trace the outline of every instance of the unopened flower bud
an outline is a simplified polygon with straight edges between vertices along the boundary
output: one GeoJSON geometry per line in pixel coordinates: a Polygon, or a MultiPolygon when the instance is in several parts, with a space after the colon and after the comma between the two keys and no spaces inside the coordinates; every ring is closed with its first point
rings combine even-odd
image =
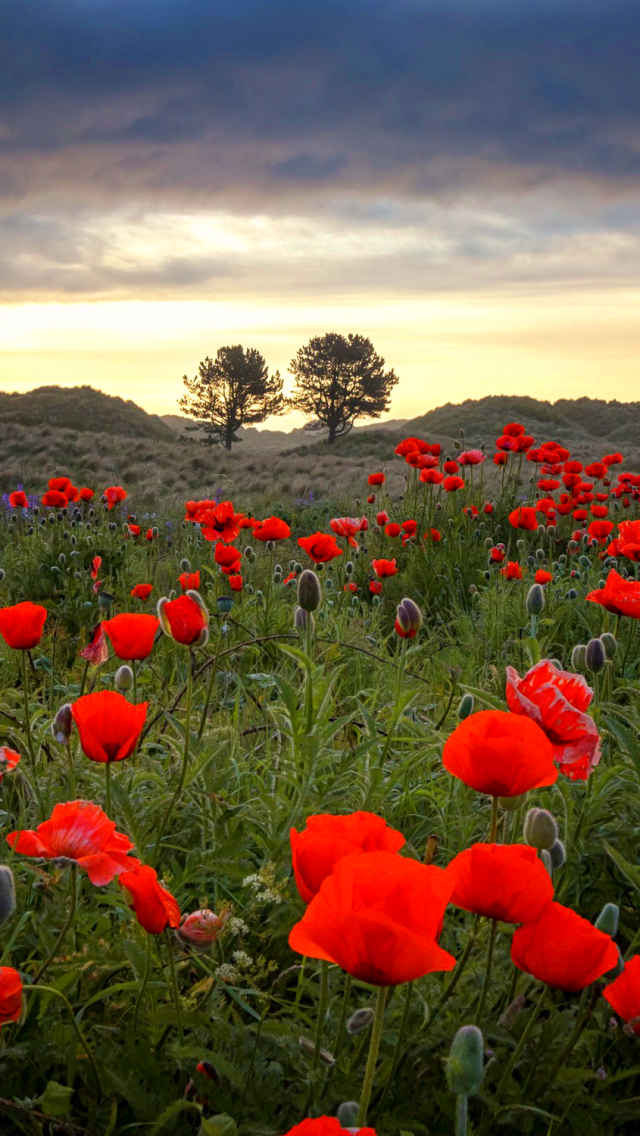
{"type": "Polygon", "coordinates": [[[479,1028],[473,1025],[468,1025],[460,1028],[453,1040],[447,1061],[447,1080],[450,1090],[457,1095],[467,1096],[474,1096],[479,1090],[483,1076],[484,1045],[483,1036],[479,1028]]]}
{"type": "Polygon", "coordinates": [[[337,1118],[340,1124],[343,1129],[358,1129],[358,1118],[359,1106],[358,1102],[352,1101],[347,1101],[340,1104],[337,1111],[337,1118]]]}
{"type": "Polygon", "coordinates": [[[16,907],[14,878],[11,869],[5,865],[0,865],[0,927],[4,926],[14,912],[16,907]]]}
{"type": "Polygon", "coordinates": [[[320,606],[322,595],[320,583],[317,575],[312,569],[304,569],[299,577],[297,588],[297,600],[300,607],[306,612],[313,612],[320,606]]]}
{"type": "MultiPolygon", "coordinates": [[[[313,1041],[301,1036],[299,1039],[299,1047],[302,1052],[310,1056],[316,1055],[316,1048],[313,1041]]],[[[335,1064],[335,1059],[331,1053],[325,1049],[317,1049],[317,1057],[326,1065],[331,1066],[335,1064]]]]}
{"type": "Polygon", "coordinates": [[[600,637],[605,650],[606,659],[611,659],[615,656],[617,648],[617,642],[615,636],[609,632],[604,632],[600,637]]]}
{"type": "Polygon", "coordinates": [[[345,571],[347,575],[351,575],[353,573],[354,569],[354,565],[353,561],[348,561],[345,567],[345,571]]]}
{"type": "Polygon", "coordinates": [[[617,934],[619,919],[619,906],[611,902],[604,905],[595,923],[595,927],[599,930],[609,935],[613,938],[617,934]]]}
{"type": "Polygon", "coordinates": [[[463,695],[458,705],[457,712],[458,719],[462,721],[468,717],[474,710],[474,696],[468,692],[463,695]]]}
{"type": "Polygon", "coordinates": [[[65,703],[58,710],[51,726],[52,733],[56,741],[62,744],[68,743],[71,733],[73,719],[72,716],[71,703],[65,703]]]}
{"type": "Polygon", "coordinates": [[[209,612],[199,592],[193,589],[188,589],[185,594],[189,598],[199,606],[205,617],[205,626],[207,626],[209,621],[209,612]]]}
{"type": "Polygon", "coordinates": [[[114,680],[115,686],[118,691],[122,693],[132,689],[134,678],[132,669],[128,665],[124,664],[117,669],[114,680]]]}
{"type": "Polygon", "coordinates": [[[600,638],[593,638],[588,643],[586,649],[586,664],[588,669],[595,673],[599,673],[604,667],[606,663],[606,655],[604,646],[600,638]]]}
{"type": "Polygon", "coordinates": [[[564,865],[566,858],[565,848],[562,842],[557,838],[548,850],[552,868],[554,871],[560,868],[564,865]]]}
{"type": "Polygon", "coordinates": [[[552,877],[553,873],[553,868],[550,853],[547,849],[543,849],[540,854],[540,858],[544,865],[550,877],[552,877]]]}
{"type": "Polygon", "coordinates": [[[180,566],[181,572],[191,572],[191,566],[190,562],[187,558],[183,558],[180,562],[180,566]]]}
{"type": "Polygon", "coordinates": [[[177,938],[184,944],[198,951],[206,950],[215,943],[224,927],[228,917],[228,912],[223,912],[220,916],[207,909],[200,909],[183,917],[182,921],[175,933],[177,938]]]}
{"type": "Polygon", "coordinates": [[[540,850],[545,849],[551,849],[558,837],[558,827],[555,819],[549,811],[541,808],[531,808],[525,818],[523,834],[527,844],[540,850]]]}
{"type": "Polygon", "coordinates": [[[571,658],[571,666],[576,671],[584,671],[587,665],[586,658],[586,645],[582,644],[578,644],[573,647],[571,658]]]}
{"type": "Polygon", "coordinates": [[[311,628],[313,631],[314,623],[313,616],[297,605],[294,610],[294,625],[295,629],[302,632],[306,631],[307,625],[307,619],[311,619],[311,628]]]}
{"type": "Polygon", "coordinates": [[[529,614],[535,616],[539,616],[543,611],[545,603],[544,590],[542,586],[534,583],[529,589],[526,600],[526,606],[529,614]]]}
{"type": "Polygon", "coordinates": [[[363,1031],[371,1025],[375,1016],[374,1010],[370,1007],[365,1007],[355,1011],[351,1016],[347,1022],[346,1028],[349,1035],[351,1036],[363,1031]]]}
{"type": "Polygon", "coordinates": [[[405,636],[413,637],[422,626],[423,618],[421,610],[418,606],[412,599],[405,597],[398,606],[396,610],[396,620],[405,636]]]}

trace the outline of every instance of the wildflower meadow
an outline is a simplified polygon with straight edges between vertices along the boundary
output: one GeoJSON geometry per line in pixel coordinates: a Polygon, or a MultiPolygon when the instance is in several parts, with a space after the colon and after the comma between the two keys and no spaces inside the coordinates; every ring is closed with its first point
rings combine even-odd
{"type": "Polygon", "coordinates": [[[159,500],[140,509],[126,485],[76,485],[63,473],[6,494],[0,520],[0,1131],[4,1134],[193,1136],[378,1136],[632,1134],[640,1111],[640,673],[640,478],[617,452],[575,459],[561,441],[534,440],[520,423],[508,423],[491,452],[462,438],[450,455],[429,440],[408,437],[344,499],[282,499],[274,516],[252,515],[241,499],[159,500]]]}

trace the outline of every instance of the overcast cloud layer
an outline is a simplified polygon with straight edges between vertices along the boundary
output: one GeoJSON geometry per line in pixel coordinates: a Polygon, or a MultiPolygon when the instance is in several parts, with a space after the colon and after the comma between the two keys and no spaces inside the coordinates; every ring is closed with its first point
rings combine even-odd
{"type": "Polygon", "coordinates": [[[640,258],[640,6],[636,2],[460,0],[361,0],[283,3],[229,0],[24,0],[0,7],[0,291],[1,299],[255,295],[269,288],[282,296],[321,295],[332,290],[413,293],[479,288],[637,283],[640,258]]]}

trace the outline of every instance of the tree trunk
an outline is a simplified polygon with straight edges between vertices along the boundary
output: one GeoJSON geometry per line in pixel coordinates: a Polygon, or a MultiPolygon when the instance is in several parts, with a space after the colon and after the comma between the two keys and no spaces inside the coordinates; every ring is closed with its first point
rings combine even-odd
{"type": "Polygon", "coordinates": [[[329,424],[329,428],[328,443],[334,443],[336,438],[336,428],[335,424],[329,424]]]}

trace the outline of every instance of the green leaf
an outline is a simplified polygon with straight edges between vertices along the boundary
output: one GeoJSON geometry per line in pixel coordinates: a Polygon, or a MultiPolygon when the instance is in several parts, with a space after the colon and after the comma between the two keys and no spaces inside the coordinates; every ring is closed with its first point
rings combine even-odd
{"type": "Polygon", "coordinates": [[[231,1117],[226,1114],[219,1114],[215,1116],[201,1120],[201,1124],[199,1132],[199,1136],[237,1136],[238,1131],[236,1123],[231,1117]]]}
{"type": "Polygon", "coordinates": [[[71,1102],[73,1094],[73,1089],[62,1085],[55,1081],[51,1080],[47,1084],[46,1088],[40,1097],[37,1102],[40,1106],[43,1112],[52,1117],[64,1117],[70,1114],[71,1106],[71,1102]]]}
{"type": "Polygon", "coordinates": [[[632,864],[624,858],[621,854],[605,841],[604,844],[605,849],[611,858],[632,885],[640,892],[640,867],[632,864]]]}

